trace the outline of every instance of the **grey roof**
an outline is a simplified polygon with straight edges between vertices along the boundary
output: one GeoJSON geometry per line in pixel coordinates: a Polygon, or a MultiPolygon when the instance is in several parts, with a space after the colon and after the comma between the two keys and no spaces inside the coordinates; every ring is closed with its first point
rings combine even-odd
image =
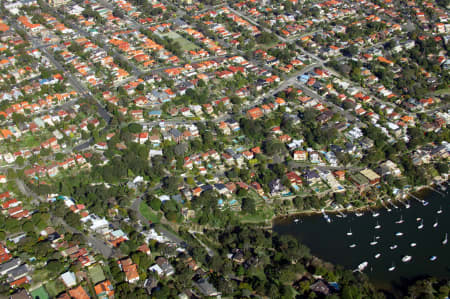
{"type": "Polygon", "coordinates": [[[5,273],[19,266],[21,262],[19,258],[14,258],[2,264],[0,264],[0,273],[5,273]]]}
{"type": "Polygon", "coordinates": [[[196,282],[197,286],[202,293],[206,296],[215,296],[221,294],[215,289],[216,288],[205,279],[201,279],[196,282]]]}
{"type": "Polygon", "coordinates": [[[22,265],[8,272],[8,277],[12,279],[9,280],[13,281],[18,279],[25,275],[29,272],[29,269],[27,265],[26,264],[22,264],[22,265]]]}
{"type": "Polygon", "coordinates": [[[178,138],[182,136],[180,135],[182,135],[180,131],[174,128],[175,129],[170,130],[170,135],[171,133],[174,138],[178,138]]]}

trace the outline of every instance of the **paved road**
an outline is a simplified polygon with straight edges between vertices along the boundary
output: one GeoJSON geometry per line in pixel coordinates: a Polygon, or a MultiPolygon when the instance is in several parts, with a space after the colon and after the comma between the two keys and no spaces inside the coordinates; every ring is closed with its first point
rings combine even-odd
{"type": "Polygon", "coordinates": [[[215,252],[200,240],[196,235],[197,234],[203,234],[201,233],[196,231],[190,230],[189,229],[189,233],[197,240],[202,247],[204,247],[210,257],[214,256],[215,254],[215,252]]]}
{"type": "MultiPolygon", "coordinates": [[[[86,234],[69,225],[60,217],[52,215],[52,222],[54,226],[59,224],[65,226],[70,232],[74,233],[78,233],[85,236],[86,240],[90,243],[90,246],[103,255],[107,258],[111,257],[114,253],[112,248],[107,245],[105,241],[100,238],[97,238],[88,234],[86,234]]],[[[32,203],[36,206],[45,201],[43,197],[36,194],[29,189],[22,180],[16,178],[16,184],[21,192],[28,197],[33,198],[32,203]]]]}
{"type": "Polygon", "coordinates": [[[73,87],[79,94],[84,96],[94,101],[97,106],[98,112],[103,119],[109,124],[111,116],[100,104],[90,93],[88,89],[76,78],[69,72],[66,72],[65,68],[47,51],[46,47],[42,45],[40,39],[36,37],[29,35],[26,30],[23,30],[19,24],[13,19],[8,16],[6,17],[8,21],[16,30],[22,30],[25,34],[27,39],[32,42],[33,48],[40,48],[42,52],[59,71],[63,73],[73,87]]]}
{"type": "MultiPolygon", "coordinates": [[[[136,213],[139,220],[140,220],[141,224],[147,224],[148,220],[142,215],[139,209],[141,203],[143,198],[148,192],[152,192],[160,188],[161,188],[162,184],[158,184],[151,188],[150,188],[140,196],[136,198],[135,198],[130,207],[136,213]]],[[[184,244],[184,240],[180,238],[170,231],[165,228],[161,225],[157,225],[156,229],[160,234],[179,246],[181,246],[184,244]]]]}
{"type": "Polygon", "coordinates": [[[108,258],[114,255],[121,255],[116,253],[115,253],[113,249],[109,246],[106,243],[101,237],[94,237],[96,236],[90,234],[86,234],[67,224],[62,218],[53,216],[52,219],[52,223],[55,225],[61,225],[65,227],[66,229],[72,233],[75,233],[83,235],[86,239],[87,242],[90,247],[94,248],[97,252],[101,254],[106,258],[108,258]]]}

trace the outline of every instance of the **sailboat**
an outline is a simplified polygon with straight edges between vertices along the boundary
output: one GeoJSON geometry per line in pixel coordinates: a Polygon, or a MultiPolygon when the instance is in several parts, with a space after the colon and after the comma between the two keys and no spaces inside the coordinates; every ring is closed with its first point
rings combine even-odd
{"type": "Polygon", "coordinates": [[[352,234],[351,227],[347,233],[347,236],[351,236],[352,234]]]}
{"type": "Polygon", "coordinates": [[[407,262],[411,261],[412,257],[413,256],[406,255],[402,258],[402,262],[406,263],[407,262]]]}
{"type": "Polygon", "coordinates": [[[437,214],[441,214],[443,211],[442,212],[442,208],[441,206],[437,212],[437,214]]]}
{"type": "Polygon", "coordinates": [[[403,233],[402,232],[398,232],[394,235],[399,236],[403,236],[403,233]]]}
{"type": "Polygon", "coordinates": [[[424,227],[423,220],[422,220],[420,225],[416,228],[421,229],[424,227]]]}
{"type": "Polygon", "coordinates": [[[446,232],[444,240],[442,242],[443,245],[446,245],[448,241],[448,236],[446,232]]]}
{"type": "Polygon", "coordinates": [[[395,244],[389,247],[391,248],[389,249],[393,250],[397,248],[398,246],[395,244]]]}
{"type": "Polygon", "coordinates": [[[411,243],[410,246],[412,247],[416,247],[418,245],[415,243],[411,243]]]}
{"type": "Polygon", "coordinates": [[[381,226],[378,222],[377,220],[377,223],[374,228],[376,229],[380,229],[381,227],[381,226]]]}
{"type": "Polygon", "coordinates": [[[371,247],[372,246],[373,246],[377,244],[379,242],[377,241],[376,240],[375,236],[372,242],[370,242],[371,247]]]}
{"type": "Polygon", "coordinates": [[[380,214],[378,212],[374,212],[372,216],[375,218],[379,216],[380,214]]]}
{"type": "Polygon", "coordinates": [[[354,243],[348,246],[351,248],[355,248],[356,246],[356,244],[354,243]]]}
{"type": "Polygon", "coordinates": [[[396,268],[394,263],[392,263],[392,265],[389,269],[388,267],[388,271],[392,272],[392,271],[396,270],[394,269],[396,268]]]}
{"type": "Polygon", "coordinates": [[[374,256],[376,258],[374,259],[378,259],[381,255],[382,254],[378,253],[374,256]]]}
{"type": "Polygon", "coordinates": [[[436,222],[433,224],[433,228],[436,228],[438,225],[438,221],[436,218],[436,222]]]}
{"type": "Polygon", "coordinates": [[[331,220],[329,216],[325,213],[324,209],[321,210],[324,218],[328,223],[331,223],[331,220]]]}
{"type": "Polygon", "coordinates": [[[437,258],[437,256],[432,256],[428,259],[431,261],[435,261],[437,258]]]}
{"type": "Polygon", "coordinates": [[[368,262],[366,261],[362,262],[362,263],[358,265],[357,269],[354,270],[354,272],[358,271],[361,272],[368,266],[368,262]]]}
{"type": "Polygon", "coordinates": [[[402,224],[404,221],[402,217],[402,214],[399,220],[394,223],[398,224],[402,224]]]}

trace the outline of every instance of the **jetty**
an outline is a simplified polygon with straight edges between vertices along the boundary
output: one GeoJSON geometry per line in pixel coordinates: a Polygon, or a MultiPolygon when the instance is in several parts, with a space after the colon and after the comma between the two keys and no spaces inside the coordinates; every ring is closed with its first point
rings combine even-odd
{"type": "Polygon", "coordinates": [[[408,196],[410,196],[414,199],[421,203],[423,203],[423,200],[419,198],[411,193],[408,193],[408,196]]]}
{"type": "Polygon", "coordinates": [[[435,192],[441,195],[441,196],[445,196],[445,192],[444,194],[443,192],[436,189],[431,186],[427,186],[428,189],[430,189],[435,192]]]}

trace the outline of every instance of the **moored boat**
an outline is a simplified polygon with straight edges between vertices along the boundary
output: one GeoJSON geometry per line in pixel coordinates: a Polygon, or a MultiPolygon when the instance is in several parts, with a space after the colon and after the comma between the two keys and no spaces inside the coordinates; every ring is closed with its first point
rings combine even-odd
{"type": "Polygon", "coordinates": [[[402,236],[405,235],[401,232],[398,232],[394,235],[398,236],[402,236]]]}
{"type": "Polygon", "coordinates": [[[392,272],[392,271],[396,270],[394,269],[396,268],[394,263],[392,263],[392,265],[389,269],[388,267],[388,271],[392,272]]]}
{"type": "Polygon", "coordinates": [[[411,261],[412,257],[413,256],[406,255],[402,258],[402,262],[406,263],[407,262],[411,261]]]}
{"type": "Polygon", "coordinates": [[[347,236],[351,236],[353,234],[351,230],[351,227],[347,233],[347,236]]]}
{"type": "Polygon", "coordinates": [[[389,247],[391,248],[389,249],[393,250],[397,248],[398,246],[395,244],[389,247]]]}
{"type": "Polygon", "coordinates": [[[348,246],[351,248],[355,248],[356,246],[356,244],[354,243],[348,246]]]}
{"type": "Polygon", "coordinates": [[[416,228],[421,229],[424,227],[423,220],[422,220],[420,225],[416,228]]]}
{"type": "Polygon", "coordinates": [[[438,225],[438,221],[436,218],[436,222],[433,224],[433,228],[436,228],[438,225]]]}
{"type": "Polygon", "coordinates": [[[353,271],[357,271],[361,272],[368,266],[368,262],[366,261],[362,262],[362,263],[358,265],[357,269],[353,271]]]}
{"type": "Polygon", "coordinates": [[[374,259],[378,259],[381,255],[382,254],[378,253],[374,256],[376,258],[374,259]]]}
{"type": "Polygon", "coordinates": [[[431,261],[434,261],[438,258],[436,256],[432,256],[428,259],[431,261]]]}
{"type": "Polygon", "coordinates": [[[374,228],[376,229],[380,229],[381,227],[381,226],[378,222],[377,220],[377,223],[374,228]]]}
{"type": "Polygon", "coordinates": [[[418,245],[415,243],[411,243],[410,246],[412,247],[416,247],[418,245]]]}
{"type": "Polygon", "coordinates": [[[444,240],[442,242],[443,245],[446,245],[448,241],[448,235],[446,232],[444,240]]]}

